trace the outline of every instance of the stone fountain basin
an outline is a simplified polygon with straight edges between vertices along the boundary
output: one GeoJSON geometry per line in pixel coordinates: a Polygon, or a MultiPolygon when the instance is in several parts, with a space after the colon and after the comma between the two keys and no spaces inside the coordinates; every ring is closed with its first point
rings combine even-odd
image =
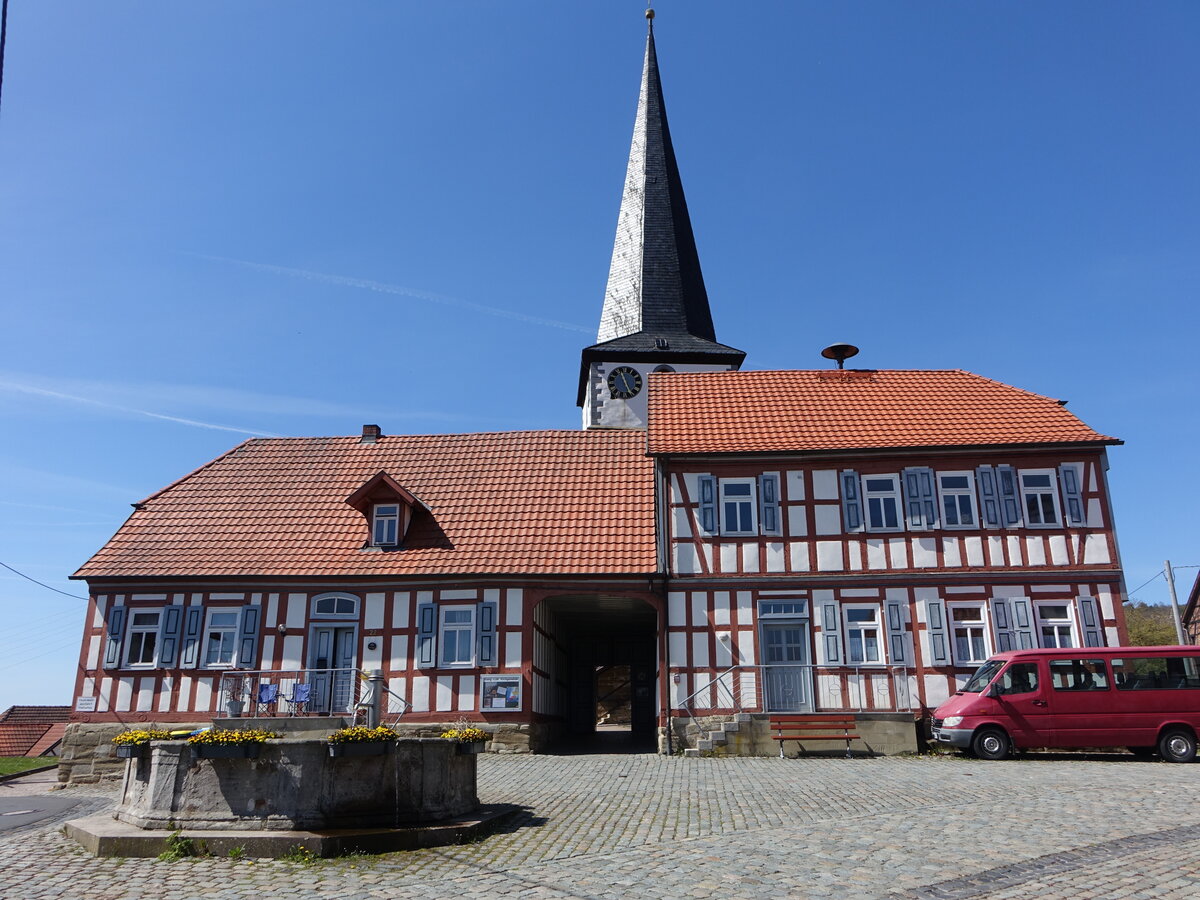
{"type": "Polygon", "coordinates": [[[458,817],[479,808],[475,756],[456,753],[456,743],[438,738],[406,738],[389,745],[384,755],[331,758],[324,740],[272,740],[263,745],[257,759],[199,759],[185,741],[155,742],[145,757],[127,761],[121,797],[114,816],[122,822],[149,830],[306,830],[409,827],[458,817]]]}

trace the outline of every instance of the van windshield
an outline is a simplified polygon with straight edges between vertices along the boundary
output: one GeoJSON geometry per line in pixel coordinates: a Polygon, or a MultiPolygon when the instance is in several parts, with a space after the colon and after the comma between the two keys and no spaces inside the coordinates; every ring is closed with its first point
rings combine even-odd
{"type": "Polygon", "coordinates": [[[984,690],[1004,664],[1004,660],[989,660],[980,667],[961,690],[961,692],[968,692],[977,693],[984,690]]]}

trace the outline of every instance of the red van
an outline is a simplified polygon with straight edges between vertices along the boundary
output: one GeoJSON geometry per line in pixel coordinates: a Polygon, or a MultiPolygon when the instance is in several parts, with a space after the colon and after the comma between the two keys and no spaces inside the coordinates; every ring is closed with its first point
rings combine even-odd
{"type": "Polygon", "coordinates": [[[935,710],[931,733],[937,742],[962,749],[984,759],[1003,759],[1016,749],[1033,748],[1127,747],[1133,754],[1147,756],[1156,752],[1166,761],[1184,763],[1195,759],[1200,728],[1200,647],[1168,646],[1150,647],[1065,648],[1010,651],[993,656],[978,669],[963,688],[935,710]]]}

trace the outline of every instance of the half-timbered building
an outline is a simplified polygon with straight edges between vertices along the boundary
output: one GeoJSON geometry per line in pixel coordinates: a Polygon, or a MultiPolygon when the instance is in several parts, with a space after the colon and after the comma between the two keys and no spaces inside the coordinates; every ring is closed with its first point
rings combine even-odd
{"type": "Polygon", "coordinates": [[[889,370],[739,371],[745,353],[718,343],[669,133],[652,32],[648,37],[632,146],[597,343],[582,350],[577,394],[584,430],[419,436],[386,434],[372,425],[353,437],[252,439],[142,501],[112,539],[77,572],[91,593],[71,714],[79,727],[137,722],[192,723],[225,716],[354,715],[362,698],[362,670],[381,672],[386,686],[385,716],[405,728],[432,729],[465,716],[493,730],[493,749],[542,750],[564,735],[590,735],[614,723],[667,749],[726,739],[772,712],[844,711],[908,725],[873,749],[912,749],[916,722],[991,653],[1012,647],[1116,644],[1122,639],[1124,589],[1105,478],[1109,438],[1092,430],[1056,401],[962,371],[889,370]]]}

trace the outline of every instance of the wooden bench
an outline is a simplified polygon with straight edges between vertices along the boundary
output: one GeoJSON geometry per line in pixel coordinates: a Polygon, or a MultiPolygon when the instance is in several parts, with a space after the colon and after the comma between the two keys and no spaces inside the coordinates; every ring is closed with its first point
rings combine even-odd
{"type": "Polygon", "coordinates": [[[856,718],[851,714],[798,714],[794,715],[770,715],[769,724],[773,739],[779,742],[780,757],[784,758],[784,741],[796,741],[804,750],[804,743],[822,741],[845,741],[847,758],[852,758],[850,746],[852,740],[862,740],[856,731],[856,718]]]}

